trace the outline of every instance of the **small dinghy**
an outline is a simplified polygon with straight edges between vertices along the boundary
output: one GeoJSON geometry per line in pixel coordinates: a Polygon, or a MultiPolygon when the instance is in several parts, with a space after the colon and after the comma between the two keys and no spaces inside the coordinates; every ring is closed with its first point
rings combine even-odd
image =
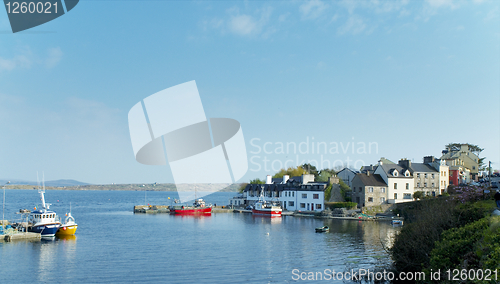
{"type": "Polygon", "coordinates": [[[316,233],[329,232],[329,227],[327,226],[322,226],[324,227],[319,227],[315,229],[316,233]]]}

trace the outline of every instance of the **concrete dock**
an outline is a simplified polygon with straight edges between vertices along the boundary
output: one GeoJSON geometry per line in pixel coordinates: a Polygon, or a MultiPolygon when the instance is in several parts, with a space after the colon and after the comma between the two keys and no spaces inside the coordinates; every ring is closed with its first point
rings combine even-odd
{"type": "Polygon", "coordinates": [[[41,238],[41,234],[37,233],[29,232],[18,232],[20,233],[10,234],[0,235],[0,242],[7,242],[19,240],[40,240],[41,238]]]}

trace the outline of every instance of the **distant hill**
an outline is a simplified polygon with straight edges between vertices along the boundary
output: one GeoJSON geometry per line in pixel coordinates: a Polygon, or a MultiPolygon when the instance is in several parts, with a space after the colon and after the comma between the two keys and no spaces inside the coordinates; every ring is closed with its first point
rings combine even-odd
{"type": "MultiPolygon", "coordinates": [[[[88,183],[86,183],[70,179],[61,179],[59,180],[49,181],[45,181],[45,186],[56,187],[72,186],[76,186],[91,185],[88,183]]],[[[15,185],[31,185],[36,186],[38,182],[34,181],[32,181],[20,180],[12,179],[10,180],[0,180],[0,186],[6,185],[5,184],[9,181],[10,181],[10,184],[15,185]]]]}

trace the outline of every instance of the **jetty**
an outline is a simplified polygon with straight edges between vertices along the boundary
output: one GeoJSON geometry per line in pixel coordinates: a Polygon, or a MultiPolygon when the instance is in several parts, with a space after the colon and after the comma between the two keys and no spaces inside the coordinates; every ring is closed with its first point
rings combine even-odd
{"type": "Polygon", "coordinates": [[[41,235],[40,233],[28,232],[18,232],[14,233],[10,233],[2,235],[0,235],[0,242],[9,242],[19,240],[39,240],[41,239],[41,235]]]}
{"type": "MultiPolygon", "coordinates": [[[[328,219],[354,220],[359,221],[390,221],[395,218],[392,216],[371,216],[361,213],[360,210],[344,210],[343,214],[334,214],[338,212],[325,211],[320,213],[312,211],[282,211],[282,216],[307,217],[311,218],[328,219]],[[347,211],[350,214],[346,214],[347,211]]],[[[170,213],[170,206],[166,205],[136,205],[134,208],[134,213],[157,214],[170,213]]],[[[230,206],[212,206],[212,213],[252,213],[252,210],[244,209],[240,207],[235,207],[228,205],[230,206]]]]}

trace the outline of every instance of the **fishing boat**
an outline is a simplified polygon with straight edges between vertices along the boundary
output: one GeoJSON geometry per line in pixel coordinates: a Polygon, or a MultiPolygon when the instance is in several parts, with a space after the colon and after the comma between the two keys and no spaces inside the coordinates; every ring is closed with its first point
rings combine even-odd
{"type": "Polygon", "coordinates": [[[252,210],[252,214],[255,215],[274,217],[281,217],[282,213],[282,209],[279,203],[267,202],[264,198],[263,191],[262,191],[258,201],[255,204],[252,210]]]}
{"type": "Polygon", "coordinates": [[[66,214],[66,217],[64,223],[62,223],[60,227],[56,233],[56,236],[61,237],[74,235],[76,231],[78,226],[75,221],[74,217],[70,214],[72,213],[70,212],[66,214]]]}
{"type": "Polygon", "coordinates": [[[178,205],[176,205],[170,208],[170,213],[172,214],[193,215],[210,215],[212,211],[212,207],[206,205],[204,200],[202,199],[195,199],[195,200],[192,206],[178,205]]]}
{"type": "Polygon", "coordinates": [[[45,187],[43,183],[43,187],[38,189],[42,203],[42,208],[35,207],[33,211],[29,213],[28,222],[28,231],[31,232],[40,233],[42,237],[54,237],[61,225],[59,218],[55,211],[50,210],[50,204],[46,203],[44,195],[45,191],[45,187]]]}
{"type": "Polygon", "coordinates": [[[329,228],[328,226],[325,226],[321,227],[315,228],[316,233],[329,232],[329,228]]]}

